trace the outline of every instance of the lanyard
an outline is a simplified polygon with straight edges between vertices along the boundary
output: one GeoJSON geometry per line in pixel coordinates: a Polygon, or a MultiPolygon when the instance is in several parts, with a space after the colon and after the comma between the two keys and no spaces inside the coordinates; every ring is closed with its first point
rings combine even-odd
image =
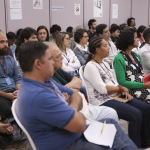
{"type": "MultiPolygon", "coordinates": [[[[135,55],[132,55],[136,63],[136,66],[140,69],[142,70],[142,68],[141,68],[136,60],[137,59],[133,56],[135,55]]],[[[130,58],[133,63],[134,64],[135,64],[133,60],[131,58],[126,52],[125,50],[126,55],[130,58]]]]}
{"type": "Polygon", "coordinates": [[[5,77],[7,78],[7,76],[4,68],[5,62],[5,57],[3,55],[3,66],[0,60],[0,63],[4,72],[5,77]]]}
{"type": "Polygon", "coordinates": [[[97,60],[93,57],[93,58],[101,67],[108,76],[108,78],[109,76],[111,80],[114,85],[115,83],[112,78],[108,68],[107,69],[106,65],[102,62],[107,70],[109,74],[107,74],[107,72],[105,70],[97,60]]]}

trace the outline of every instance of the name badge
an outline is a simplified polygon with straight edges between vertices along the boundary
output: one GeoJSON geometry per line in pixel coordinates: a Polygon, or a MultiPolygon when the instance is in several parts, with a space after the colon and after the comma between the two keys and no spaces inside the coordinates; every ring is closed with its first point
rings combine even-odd
{"type": "Polygon", "coordinates": [[[12,84],[9,77],[5,78],[7,85],[11,85],[12,84]]]}

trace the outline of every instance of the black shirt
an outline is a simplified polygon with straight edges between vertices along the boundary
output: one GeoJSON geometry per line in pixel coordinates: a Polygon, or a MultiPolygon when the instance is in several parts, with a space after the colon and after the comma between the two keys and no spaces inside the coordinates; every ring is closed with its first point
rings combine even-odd
{"type": "Polygon", "coordinates": [[[95,31],[93,32],[95,33],[91,33],[89,29],[88,31],[89,41],[92,37],[96,37],[97,35],[95,31]]]}

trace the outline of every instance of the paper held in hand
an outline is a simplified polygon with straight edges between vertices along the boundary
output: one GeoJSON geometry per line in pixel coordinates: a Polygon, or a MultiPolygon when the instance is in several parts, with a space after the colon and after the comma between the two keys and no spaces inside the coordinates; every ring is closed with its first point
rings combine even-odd
{"type": "Polygon", "coordinates": [[[87,140],[92,143],[99,145],[105,146],[109,146],[111,149],[114,141],[114,140],[116,132],[117,131],[114,125],[115,124],[105,124],[105,125],[104,127],[104,123],[99,122],[95,121],[92,121],[88,128],[85,130],[84,135],[87,140]],[[103,132],[102,129],[102,127],[103,128],[103,132]],[[102,134],[101,133],[102,130],[102,134]]]}

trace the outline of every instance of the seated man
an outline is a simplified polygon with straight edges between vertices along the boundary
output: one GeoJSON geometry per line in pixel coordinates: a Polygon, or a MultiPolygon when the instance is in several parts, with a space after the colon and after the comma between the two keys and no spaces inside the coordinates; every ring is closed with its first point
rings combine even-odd
{"type": "Polygon", "coordinates": [[[16,99],[17,95],[17,90],[19,89],[21,78],[18,68],[14,59],[14,58],[8,55],[9,52],[8,47],[8,41],[6,36],[2,33],[0,33],[0,115],[2,119],[5,118],[11,118],[12,116],[11,108],[12,102],[16,99]]]}
{"type": "MultiPolygon", "coordinates": [[[[59,49],[54,43],[46,42],[44,43],[49,46],[49,49],[53,59],[54,63],[54,70],[55,72],[52,78],[58,83],[67,87],[73,89],[79,90],[81,86],[82,83],[80,79],[74,76],[73,76],[59,68],[62,68],[62,60],[63,58],[59,49]]],[[[92,119],[99,120],[106,118],[110,118],[115,119],[118,123],[118,116],[115,110],[111,108],[102,106],[95,106],[91,104],[88,105],[90,106],[87,106],[92,112],[93,113],[89,115],[90,117],[90,119],[86,116],[85,115],[86,120],[86,124],[89,124],[92,119]]],[[[86,103],[84,102],[85,105],[87,105],[88,104],[86,103]]],[[[83,100],[85,100],[84,98],[83,100]]],[[[87,113],[85,114],[87,115],[87,113]]],[[[83,113],[84,115],[84,112],[83,113]]]]}
{"type": "MultiPolygon", "coordinates": [[[[69,149],[78,150],[80,149],[85,150],[89,150],[110,149],[107,147],[97,145],[87,142],[82,133],[86,127],[85,119],[83,115],[79,112],[82,108],[82,100],[80,96],[76,90],[72,90],[57,83],[52,79],[50,79],[54,73],[54,63],[51,56],[48,46],[38,41],[30,41],[23,44],[20,49],[18,55],[20,65],[24,73],[24,77],[22,77],[21,85],[19,89],[18,98],[16,105],[16,113],[19,119],[31,136],[38,150],[71,150],[69,149]],[[67,103],[65,98],[60,90],[65,93],[69,93],[68,101],[69,105],[67,103]],[[50,80],[47,82],[45,81],[50,80]]],[[[119,126],[117,122],[112,119],[105,119],[107,123],[113,123],[117,130],[113,145],[113,149],[128,150],[133,148],[137,148],[133,142],[124,133],[119,126]]]]}

